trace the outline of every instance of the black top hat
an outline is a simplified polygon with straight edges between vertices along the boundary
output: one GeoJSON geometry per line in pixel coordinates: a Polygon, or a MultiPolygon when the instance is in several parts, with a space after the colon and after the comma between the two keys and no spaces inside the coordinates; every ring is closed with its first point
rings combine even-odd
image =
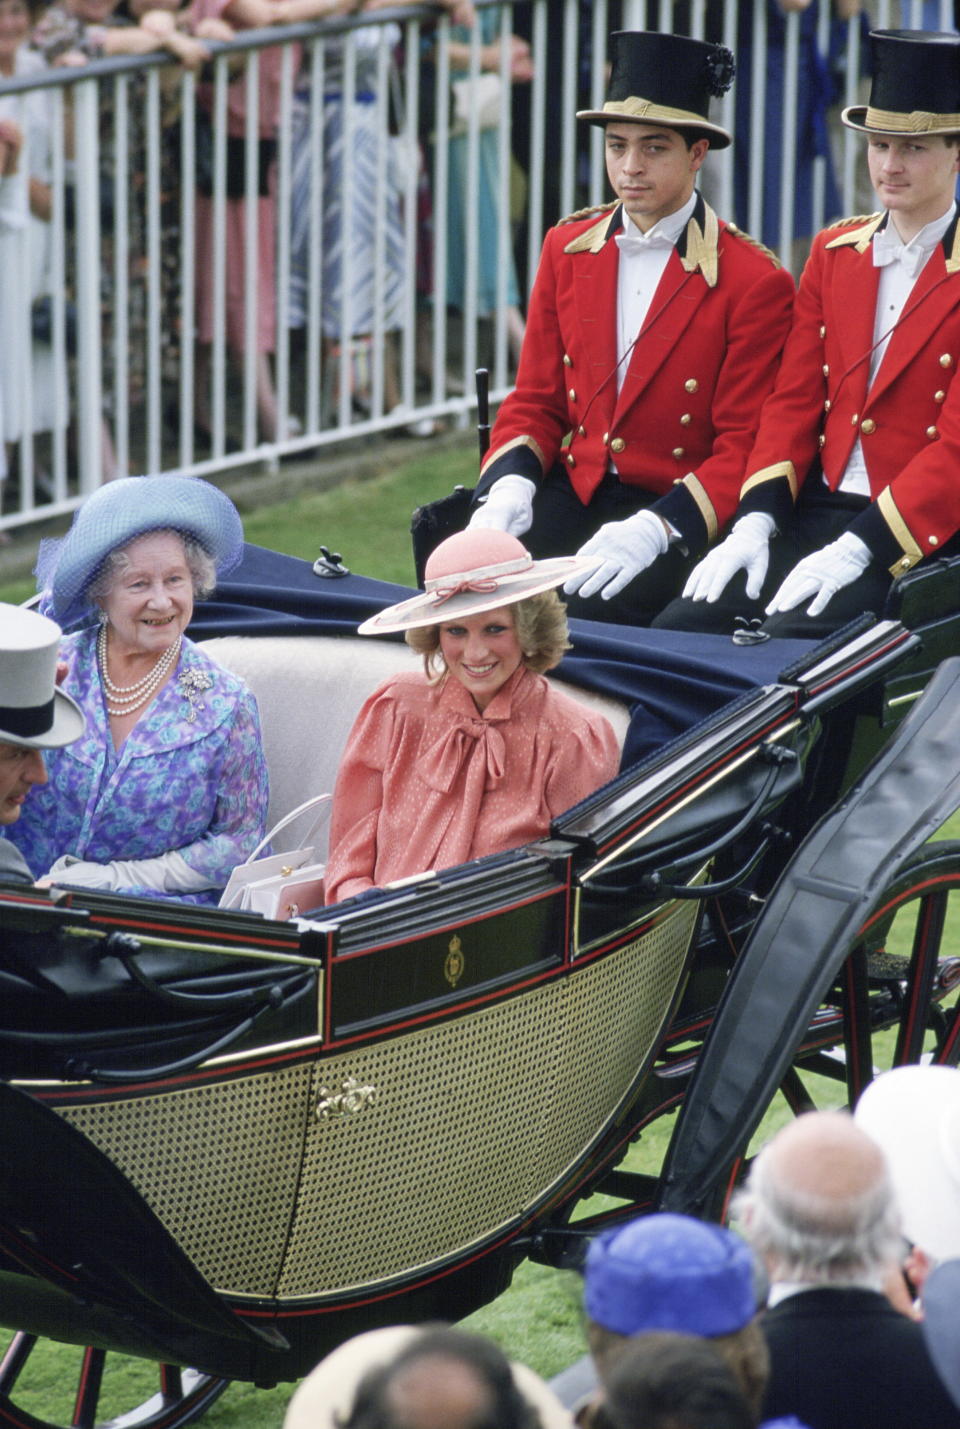
{"type": "Polygon", "coordinates": [[[649,31],[619,31],[611,35],[612,67],[607,99],[602,110],[579,110],[576,118],[603,125],[617,119],[699,132],[715,149],[729,146],[731,134],[709,120],[710,95],[721,97],[731,86],[735,71],[734,55],[725,47],[678,35],[649,31]]]}
{"type": "Polygon", "coordinates": [[[861,132],[894,135],[914,134],[943,135],[960,133],[960,36],[951,33],[910,30],[871,31],[873,75],[868,106],[847,107],[842,114],[842,123],[861,132]]]}

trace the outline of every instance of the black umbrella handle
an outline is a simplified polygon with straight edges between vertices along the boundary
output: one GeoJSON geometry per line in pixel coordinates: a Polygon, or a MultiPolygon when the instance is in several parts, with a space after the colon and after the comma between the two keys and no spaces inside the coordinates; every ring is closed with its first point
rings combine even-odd
{"type": "Polygon", "coordinates": [[[475,373],[476,383],[478,422],[477,428],[480,459],[482,464],[489,448],[490,438],[489,405],[489,370],[485,368],[478,368],[475,373]]]}

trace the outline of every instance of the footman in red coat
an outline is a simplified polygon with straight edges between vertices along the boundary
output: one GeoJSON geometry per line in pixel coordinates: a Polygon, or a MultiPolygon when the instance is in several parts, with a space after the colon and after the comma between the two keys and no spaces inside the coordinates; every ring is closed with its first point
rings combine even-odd
{"type": "Polygon", "coordinates": [[[502,405],[478,485],[471,524],[507,529],[539,556],[579,554],[593,563],[567,584],[571,614],[645,624],[680,589],[694,561],[707,549],[732,515],[763,401],[773,385],[791,314],[794,282],[769,251],[719,219],[694,188],[708,149],[728,146],[731,136],[709,119],[709,98],[724,93],[733,78],[733,56],[725,48],[681,36],[648,32],[620,32],[612,36],[613,62],[608,99],[602,109],[581,111],[577,118],[604,126],[607,170],[617,201],[558,224],[547,234],[531,299],[515,390],[502,405]]]}

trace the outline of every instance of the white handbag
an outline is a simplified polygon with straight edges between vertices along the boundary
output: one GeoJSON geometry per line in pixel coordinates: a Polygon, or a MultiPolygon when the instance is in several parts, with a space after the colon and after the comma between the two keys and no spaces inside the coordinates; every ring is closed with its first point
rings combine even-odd
{"type": "Polygon", "coordinates": [[[311,839],[329,812],[332,794],[326,793],[311,798],[295,808],[276,824],[254,850],[246,861],[233,870],[219,902],[220,908],[259,913],[268,918],[285,920],[323,904],[323,879],[325,864],[316,862],[313,845],[261,858],[256,857],[281,831],[302,814],[318,808],[319,813],[310,826],[306,839],[311,839]]]}

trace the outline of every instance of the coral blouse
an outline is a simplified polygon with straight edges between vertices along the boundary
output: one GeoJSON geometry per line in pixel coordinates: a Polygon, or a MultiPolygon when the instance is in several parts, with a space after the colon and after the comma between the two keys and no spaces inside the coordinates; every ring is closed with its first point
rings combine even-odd
{"type": "Polygon", "coordinates": [[[379,687],[362,706],[349,738],[335,786],[325,887],[327,903],[337,902],[376,885],[516,847],[546,836],[552,819],[617,774],[619,746],[609,721],[551,687],[546,679],[521,666],[480,713],[468,691],[453,677],[434,684],[415,672],[395,676],[379,687]]]}

